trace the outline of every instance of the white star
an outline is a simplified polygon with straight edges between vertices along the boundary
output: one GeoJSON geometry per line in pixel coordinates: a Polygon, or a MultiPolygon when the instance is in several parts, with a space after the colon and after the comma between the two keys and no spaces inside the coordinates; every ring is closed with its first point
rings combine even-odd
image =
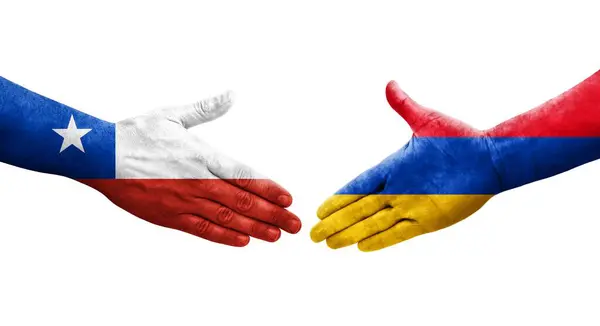
{"type": "Polygon", "coordinates": [[[73,115],[71,115],[69,123],[67,129],[53,129],[53,131],[63,137],[63,142],[59,153],[60,153],[72,145],[76,147],[83,152],[85,152],[81,140],[82,137],[93,129],[77,129],[77,127],[73,115]]]}

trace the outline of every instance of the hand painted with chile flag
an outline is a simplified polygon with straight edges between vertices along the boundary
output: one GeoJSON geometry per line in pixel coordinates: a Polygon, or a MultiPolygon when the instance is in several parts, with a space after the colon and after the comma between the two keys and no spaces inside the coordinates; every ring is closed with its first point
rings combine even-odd
{"type": "Polygon", "coordinates": [[[97,189],[118,206],[143,219],[155,224],[179,230],[216,242],[234,246],[245,246],[252,237],[272,242],[277,241],[281,235],[280,228],[291,233],[297,233],[301,227],[300,219],[286,209],[292,202],[291,194],[276,183],[263,177],[251,168],[224,155],[191,133],[187,129],[215,119],[226,113],[232,105],[231,92],[192,104],[160,109],[147,114],[124,120],[115,124],[101,120],[39,95],[0,77],[0,161],[27,169],[69,177],[97,189]]]}
{"type": "Polygon", "coordinates": [[[558,97],[532,110],[485,131],[478,130],[462,122],[420,105],[407,96],[394,81],[388,84],[386,94],[389,104],[412,128],[413,136],[406,145],[374,167],[361,174],[324,202],[316,212],[321,221],[311,230],[311,237],[316,243],[325,240],[330,248],[336,249],[358,243],[358,248],[363,251],[378,250],[417,236],[445,228],[473,214],[495,195],[531,182],[549,177],[600,158],[600,73],[596,73],[577,86],[558,97]]]}

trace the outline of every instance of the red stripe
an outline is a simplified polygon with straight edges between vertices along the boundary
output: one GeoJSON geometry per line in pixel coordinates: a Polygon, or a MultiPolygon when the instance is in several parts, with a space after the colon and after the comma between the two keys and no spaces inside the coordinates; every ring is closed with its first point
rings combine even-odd
{"type": "Polygon", "coordinates": [[[435,111],[428,114],[421,126],[416,126],[414,133],[416,137],[448,137],[446,138],[465,137],[470,138],[483,136],[483,132],[480,131],[461,121],[457,120],[435,111]]]}
{"type": "Polygon", "coordinates": [[[489,131],[490,136],[495,137],[600,137],[600,71],[599,71],[571,89],[556,98],[545,103],[535,109],[520,115],[499,125],[489,131]]]}
{"type": "MultiPolygon", "coordinates": [[[[207,211],[208,205],[203,204],[208,200],[219,204],[210,207],[226,207],[239,214],[277,226],[289,232],[294,233],[298,232],[301,227],[300,221],[296,216],[279,205],[265,199],[265,195],[258,196],[233,185],[234,183],[247,185],[251,185],[256,189],[271,189],[272,181],[260,179],[244,180],[200,179],[82,179],[78,181],[98,190],[105,195],[118,206],[143,219],[159,225],[179,229],[179,217],[183,214],[193,214],[212,220],[216,218],[231,216],[215,209],[207,211]]],[[[218,219],[215,223],[227,226],[228,221],[218,219]]]]}

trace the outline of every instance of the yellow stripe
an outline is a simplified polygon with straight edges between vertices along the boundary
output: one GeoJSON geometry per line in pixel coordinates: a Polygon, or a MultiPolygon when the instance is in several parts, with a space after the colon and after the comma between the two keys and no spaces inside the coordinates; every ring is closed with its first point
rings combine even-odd
{"type": "Polygon", "coordinates": [[[311,237],[316,243],[327,239],[328,245],[333,248],[339,248],[353,244],[358,243],[361,250],[368,251],[377,250],[403,241],[422,234],[439,230],[454,224],[473,214],[487,202],[493,195],[369,195],[365,196],[353,195],[333,195],[318,209],[318,215],[322,220],[311,230],[311,237]]]}

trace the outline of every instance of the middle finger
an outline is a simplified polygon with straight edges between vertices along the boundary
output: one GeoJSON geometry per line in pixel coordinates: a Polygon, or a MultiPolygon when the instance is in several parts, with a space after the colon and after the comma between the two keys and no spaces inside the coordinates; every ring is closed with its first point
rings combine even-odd
{"type": "Polygon", "coordinates": [[[350,226],[379,211],[387,206],[388,201],[386,196],[370,195],[339,210],[322,220],[311,229],[311,239],[315,242],[319,242],[324,240],[334,234],[345,229],[350,226]]]}
{"type": "Polygon", "coordinates": [[[193,203],[190,208],[196,214],[219,225],[241,232],[255,238],[271,242],[275,242],[280,238],[281,232],[279,228],[248,217],[238,213],[227,207],[221,205],[211,200],[201,198],[197,198],[193,203]]]}
{"type": "Polygon", "coordinates": [[[215,180],[214,184],[209,191],[202,191],[199,196],[219,203],[242,215],[259,220],[278,227],[290,233],[297,233],[301,227],[301,223],[298,217],[289,211],[258,196],[237,187],[223,180],[215,180]]]}

